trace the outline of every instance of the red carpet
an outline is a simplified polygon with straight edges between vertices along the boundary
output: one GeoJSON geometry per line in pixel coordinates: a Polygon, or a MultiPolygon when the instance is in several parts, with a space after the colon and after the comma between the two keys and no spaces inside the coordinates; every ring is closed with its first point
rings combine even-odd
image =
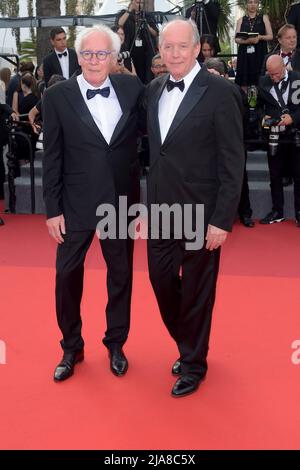
{"type": "Polygon", "coordinates": [[[169,394],[175,379],[169,374],[172,363],[177,357],[176,349],[162,325],[147,273],[145,242],[136,242],[131,334],[125,349],[131,364],[125,378],[116,378],[109,371],[107,353],[101,341],[105,328],[105,268],[96,241],[88,255],[83,305],[84,333],[86,344],[86,360],[76,368],[75,375],[65,383],[55,384],[52,380],[53,370],[61,355],[54,310],[54,269],[55,245],[48,237],[42,216],[3,216],[7,225],[0,227],[0,309],[0,339],[6,343],[6,364],[0,364],[0,449],[300,449],[299,429],[300,419],[299,395],[300,385],[300,365],[292,365],[292,342],[300,338],[300,252],[299,248],[300,232],[291,221],[273,226],[257,226],[251,230],[237,225],[224,250],[210,346],[208,376],[197,393],[182,399],[173,399],[169,394]]]}

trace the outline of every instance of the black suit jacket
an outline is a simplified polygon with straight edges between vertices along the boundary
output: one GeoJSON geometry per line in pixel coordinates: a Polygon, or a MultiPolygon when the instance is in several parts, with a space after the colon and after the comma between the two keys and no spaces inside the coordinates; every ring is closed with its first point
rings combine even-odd
{"type": "MultiPolygon", "coordinates": [[[[293,54],[291,58],[291,65],[293,70],[296,71],[300,71],[300,50],[298,49],[296,49],[293,54]]],[[[267,71],[266,68],[266,63],[269,57],[273,55],[280,55],[280,49],[276,49],[278,50],[274,51],[266,56],[262,67],[261,75],[265,75],[267,71]]]]}
{"type": "Polygon", "coordinates": [[[148,110],[148,130],[150,150],[150,168],[148,178],[148,203],[172,203],[205,204],[205,221],[224,230],[230,231],[235,217],[240,195],[244,165],[244,152],[242,130],[242,105],[239,90],[223,78],[215,76],[202,69],[195,78],[184,98],[173,121],[163,144],[161,142],[158,114],[159,100],[168,79],[168,75],[155,79],[149,84],[145,97],[145,106],[148,110]]]}
{"type": "Polygon", "coordinates": [[[129,195],[132,188],[132,179],[137,173],[138,167],[136,138],[137,134],[138,108],[137,103],[143,88],[138,78],[125,75],[111,75],[110,79],[119,101],[123,113],[114,131],[110,144],[106,142],[94,121],[86,105],[75,77],[47,89],[43,97],[44,135],[43,181],[46,210],[48,218],[64,214],[67,229],[76,230],[94,230],[99,219],[96,215],[96,210],[99,204],[108,203],[115,205],[119,195],[129,195]]]}
{"type": "MultiPolygon", "coordinates": [[[[63,74],[59,60],[55,51],[53,51],[43,59],[44,76],[46,87],[48,86],[48,82],[52,75],[55,74],[61,75],[63,74]]],[[[77,55],[74,49],[68,49],[69,67],[69,77],[71,77],[80,67],[78,63],[77,55]]]]}
{"type": "MultiPolygon", "coordinates": [[[[279,104],[275,99],[270,92],[273,85],[271,78],[267,74],[266,76],[261,77],[258,90],[258,95],[259,103],[260,107],[263,107],[265,115],[270,115],[271,117],[278,118],[282,115],[282,109],[279,104]]],[[[300,80],[300,72],[290,71],[288,74],[290,83],[289,94],[287,105],[287,107],[289,110],[295,126],[298,127],[300,126],[300,108],[299,104],[294,104],[292,98],[294,92],[299,100],[300,96],[300,92],[295,90],[299,89],[299,85],[295,88],[293,88],[292,84],[295,83],[300,80]]]]}
{"type": "Polygon", "coordinates": [[[295,27],[297,31],[298,38],[297,43],[297,47],[300,48],[300,5],[298,1],[297,4],[291,6],[291,7],[288,14],[287,21],[288,24],[293,24],[295,27]]]}

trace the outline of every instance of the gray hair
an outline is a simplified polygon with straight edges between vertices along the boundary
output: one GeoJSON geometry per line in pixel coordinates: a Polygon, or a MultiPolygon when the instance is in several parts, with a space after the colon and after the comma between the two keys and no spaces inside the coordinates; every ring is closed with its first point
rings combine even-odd
{"type": "Polygon", "coordinates": [[[97,32],[102,34],[106,34],[109,38],[111,43],[111,47],[113,51],[117,54],[119,53],[121,45],[121,42],[119,36],[108,27],[106,25],[102,24],[98,24],[93,26],[89,28],[86,28],[79,33],[75,41],[75,49],[77,54],[79,54],[81,50],[83,40],[91,34],[97,32]]]}
{"type": "Polygon", "coordinates": [[[161,59],[161,55],[160,54],[156,54],[152,59],[152,66],[154,64],[155,60],[161,59]]]}
{"type": "Polygon", "coordinates": [[[190,25],[191,27],[193,38],[193,45],[200,43],[200,37],[198,29],[196,23],[191,19],[179,18],[175,18],[175,19],[168,22],[163,23],[163,24],[160,31],[159,38],[159,45],[161,45],[163,41],[163,35],[168,26],[174,23],[186,23],[190,25]]]}
{"type": "Polygon", "coordinates": [[[218,58],[211,58],[206,61],[205,60],[205,65],[207,68],[208,69],[213,69],[220,73],[220,75],[225,75],[225,66],[224,61],[218,58]]]}

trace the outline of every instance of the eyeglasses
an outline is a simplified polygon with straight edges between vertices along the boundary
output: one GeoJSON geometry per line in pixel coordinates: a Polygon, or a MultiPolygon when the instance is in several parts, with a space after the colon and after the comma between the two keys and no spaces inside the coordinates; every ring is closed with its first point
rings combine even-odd
{"type": "Polygon", "coordinates": [[[80,51],[80,54],[85,61],[91,61],[94,55],[99,61],[105,61],[107,58],[113,51],[108,51],[102,50],[100,51],[95,52],[89,51],[80,51]]]}

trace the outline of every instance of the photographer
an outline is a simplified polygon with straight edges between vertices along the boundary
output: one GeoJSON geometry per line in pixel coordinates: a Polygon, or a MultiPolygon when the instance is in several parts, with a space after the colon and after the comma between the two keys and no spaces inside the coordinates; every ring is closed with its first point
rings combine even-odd
{"type": "MultiPolygon", "coordinates": [[[[13,112],[12,108],[5,104],[0,104],[0,199],[4,199],[4,187],[3,187],[5,179],[5,169],[3,159],[3,147],[7,144],[8,140],[8,131],[4,120],[11,116],[13,120],[18,120],[18,115],[13,112]]],[[[4,225],[3,221],[0,217],[0,225],[4,225]]]]}
{"type": "Polygon", "coordinates": [[[268,59],[266,64],[268,75],[263,76],[260,81],[259,90],[259,99],[264,108],[264,114],[265,114],[263,126],[268,128],[269,135],[268,158],[268,162],[270,175],[272,203],[273,203],[272,211],[259,221],[262,224],[270,224],[284,221],[284,216],[283,210],[284,206],[284,199],[282,179],[285,159],[290,159],[292,174],[294,181],[294,195],[295,215],[297,227],[300,227],[300,157],[299,136],[300,118],[299,95],[299,87],[300,73],[295,71],[287,71],[282,57],[274,55],[268,59]]]}
{"type": "Polygon", "coordinates": [[[117,14],[116,23],[124,29],[125,35],[124,50],[128,50],[130,53],[138,76],[144,84],[152,80],[151,67],[151,61],[156,52],[156,39],[158,35],[158,31],[154,17],[151,13],[143,11],[144,4],[143,0],[132,0],[129,5],[128,10],[122,10],[117,14]]]}
{"type": "Polygon", "coordinates": [[[219,18],[221,12],[221,8],[218,0],[205,0],[193,2],[192,6],[186,10],[185,16],[187,19],[191,18],[197,25],[200,36],[205,35],[212,35],[214,38],[214,48],[215,54],[220,53],[220,48],[219,41],[217,37],[217,30],[219,18]],[[204,8],[203,9],[202,23],[200,16],[200,8],[204,8]]]}

